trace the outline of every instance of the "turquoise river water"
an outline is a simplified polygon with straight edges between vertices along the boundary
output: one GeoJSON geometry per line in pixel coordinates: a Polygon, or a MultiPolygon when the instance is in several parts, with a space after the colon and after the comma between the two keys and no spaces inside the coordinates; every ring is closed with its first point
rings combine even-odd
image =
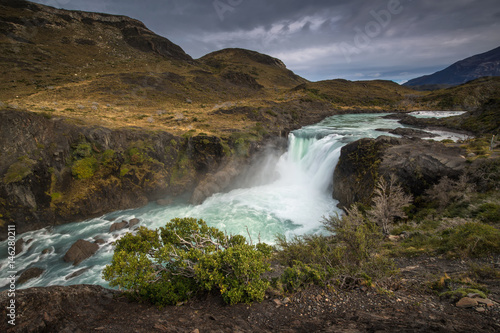
{"type": "MultiPolygon", "coordinates": [[[[129,229],[108,233],[112,222],[137,218],[141,221],[139,225],[154,228],[162,226],[174,217],[189,217],[202,218],[210,225],[232,234],[250,235],[255,242],[258,238],[264,242],[273,243],[277,234],[283,234],[287,236],[321,232],[321,221],[323,216],[342,212],[336,206],[337,202],[331,196],[333,174],[342,147],[348,143],[366,137],[372,138],[389,134],[375,130],[381,128],[390,129],[402,126],[394,120],[381,118],[384,114],[333,115],[316,125],[306,126],[289,134],[288,151],[280,156],[269,155],[263,160],[259,169],[254,172],[251,186],[213,195],[200,205],[195,206],[178,199],[168,206],[149,205],[143,208],[114,212],[94,219],[33,231],[20,235],[25,241],[32,240],[15,259],[15,271],[19,273],[30,267],[39,267],[45,270],[41,276],[16,287],[23,288],[38,286],[81,284],[95,284],[108,286],[101,276],[102,269],[111,262],[113,251],[112,243],[129,229]],[[79,239],[93,241],[95,237],[106,240],[95,255],[76,266],[64,262],[62,258],[71,245],[79,239]],[[88,268],[84,273],[74,278],[67,279],[68,275],[83,268],[88,268]],[[50,253],[41,255],[44,249],[50,249],[50,253]]],[[[0,243],[0,287],[8,284],[7,240],[0,243]]],[[[415,116],[423,117],[453,115],[449,113],[421,112],[415,116]]],[[[461,137],[440,131],[442,138],[460,139],[461,137]]]]}

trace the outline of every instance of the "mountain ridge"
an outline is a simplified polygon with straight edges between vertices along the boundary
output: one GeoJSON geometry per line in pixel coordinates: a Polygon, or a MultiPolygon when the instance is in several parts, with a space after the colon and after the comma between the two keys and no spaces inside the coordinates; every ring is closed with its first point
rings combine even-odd
{"type": "Polygon", "coordinates": [[[412,87],[421,87],[425,90],[435,90],[435,88],[445,88],[465,83],[486,76],[500,76],[500,47],[498,47],[489,51],[466,58],[455,63],[442,70],[429,75],[426,75],[410,80],[402,85],[412,87]]]}

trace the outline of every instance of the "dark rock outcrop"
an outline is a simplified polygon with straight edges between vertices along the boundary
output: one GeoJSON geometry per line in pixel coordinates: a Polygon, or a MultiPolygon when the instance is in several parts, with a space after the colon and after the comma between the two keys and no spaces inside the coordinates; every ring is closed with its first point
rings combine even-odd
{"type": "Polygon", "coordinates": [[[339,201],[339,206],[343,208],[349,207],[354,203],[359,202],[370,205],[375,184],[381,176],[387,177],[394,174],[405,190],[415,196],[419,196],[432,185],[438,182],[442,177],[457,178],[465,171],[466,162],[463,151],[459,148],[446,146],[438,142],[431,142],[418,139],[408,139],[383,136],[376,139],[362,139],[342,147],[340,159],[334,173],[334,180],[333,197],[339,201]]]}
{"type": "Polygon", "coordinates": [[[43,274],[45,270],[41,268],[37,267],[31,267],[22,272],[20,276],[16,282],[18,283],[16,284],[21,284],[25,283],[30,280],[38,277],[43,274]]]}
{"type": "Polygon", "coordinates": [[[233,179],[239,174],[239,170],[240,166],[236,163],[229,163],[221,170],[214,174],[209,174],[195,189],[191,198],[191,202],[194,204],[200,204],[207,198],[214,194],[222,191],[228,187],[233,179]]]}
{"type": "MultiPolygon", "coordinates": [[[[125,16],[79,11],[72,11],[55,8],[21,0],[3,0],[0,5],[5,7],[6,12],[11,8],[25,11],[24,18],[20,19],[9,15],[2,16],[2,27],[5,31],[5,35],[15,40],[27,43],[32,43],[31,39],[34,34],[28,34],[17,27],[21,24],[27,25],[31,28],[49,28],[56,26],[60,29],[73,29],[76,25],[94,32],[94,37],[100,34],[107,29],[115,29],[117,33],[122,35],[122,39],[130,46],[143,52],[152,52],[171,59],[192,61],[192,58],[183,51],[182,48],[163,37],[157,35],[148,29],[142,22],[125,16]]],[[[81,45],[96,45],[96,40],[81,38],[67,38],[62,41],[66,44],[75,43],[81,45]]]]}
{"type": "Polygon", "coordinates": [[[239,72],[232,71],[228,71],[222,75],[223,78],[229,82],[235,85],[257,90],[263,88],[263,86],[258,83],[255,78],[248,74],[239,72]]]}
{"type": "MultiPolygon", "coordinates": [[[[16,231],[20,233],[52,225],[82,220],[117,210],[139,207],[167,196],[174,196],[191,190],[210,173],[215,173],[227,163],[222,142],[218,137],[202,136],[180,138],[166,132],[154,132],[136,128],[112,129],[96,126],[78,126],[64,118],[47,118],[39,114],[16,110],[0,110],[0,155],[0,213],[4,231],[8,224],[16,224],[16,231]]],[[[0,239],[6,236],[7,232],[0,232],[0,239]]]]}
{"type": "Polygon", "coordinates": [[[16,255],[20,254],[23,250],[25,246],[25,242],[23,238],[19,238],[15,243],[15,255],[16,255]]]}
{"type": "MultiPolygon", "coordinates": [[[[23,317],[17,316],[16,325],[14,326],[7,324],[7,320],[3,320],[0,324],[0,330],[4,332],[78,332],[81,328],[73,323],[75,318],[84,311],[87,319],[93,314],[98,313],[102,310],[104,306],[112,302],[114,296],[120,292],[98,286],[86,285],[76,285],[74,286],[58,286],[31,288],[20,290],[16,290],[16,302],[23,303],[23,317]],[[91,310],[87,313],[84,305],[88,304],[91,310]]],[[[11,298],[12,297],[8,297],[8,292],[5,291],[0,293],[0,300],[2,307],[6,309],[11,298]]]]}
{"type": "Polygon", "coordinates": [[[99,246],[94,243],[80,239],[72,245],[63,258],[64,262],[71,262],[75,265],[77,265],[82,261],[90,257],[98,250],[99,246]]]}
{"type": "Polygon", "coordinates": [[[121,221],[123,222],[119,222],[113,223],[110,227],[109,232],[112,232],[120,230],[125,228],[129,226],[129,223],[126,221],[121,221]]]}
{"type": "Polygon", "coordinates": [[[140,222],[140,220],[136,218],[134,218],[130,220],[128,224],[128,227],[131,229],[132,228],[140,222]]]}

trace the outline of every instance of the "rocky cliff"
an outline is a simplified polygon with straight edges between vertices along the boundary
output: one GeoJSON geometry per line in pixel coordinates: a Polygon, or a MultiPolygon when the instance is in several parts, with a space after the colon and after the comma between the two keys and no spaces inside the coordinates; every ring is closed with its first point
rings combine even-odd
{"type": "Polygon", "coordinates": [[[341,151],[341,155],[333,177],[334,188],[333,197],[338,200],[340,208],[347,208],[357,202],[370,206],[375,184],[381,176],[387,177],[394,173],[405,190],[415,196],[419,196],[432,185],[437,183],[442,177],[457,178],[465,171],[466,164],[465,151],[457,147],[450,147],[438,142],[432,142],[419,139],[407,139],[382,136],[376,139],[362,139],[344,146],[341,151]]]}
{"type": "Polygon", "coordinates": [[[230,147],[219,138],[204,135],[179,137],[164,131],[150,131],[138,128],[109,129],[104,127],[78,124],[67,118],[48,118],[36,113],[16,110],[1,110],[0,115],[0,209],[1,229],[5,230],[8,224],[16,224],[18,233],[43,227],[87,218],[115,210],[141,206],[150,201],[194,190],[200,181],[204,184],[203,190],[198,189],[195,199],[198,203],[216,191],[222,191],[243,168],[226,167],[230,161],[234,164],[247,156],[229,155],[230,147]],[[207,177],[215,179],[215,187],[211,182],[207,177]]]}

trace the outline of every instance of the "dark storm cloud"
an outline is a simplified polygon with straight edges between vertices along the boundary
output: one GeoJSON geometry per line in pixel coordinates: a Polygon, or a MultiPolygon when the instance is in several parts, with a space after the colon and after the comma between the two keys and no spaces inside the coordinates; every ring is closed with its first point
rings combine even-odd
{"type": "Polygon", "coordinates": [[[150,0],[137,1],[123,0],[39,0],[37,2],[64,8],[127,15],[141,20],[152,30],[178,44],[195,58],[219,49],[229,47],[239,47],[251,49],[281,58],[289,68],[308,79],[315,80],[341,77],[349,79],[388,79],[402,81],[441,69],[454,62],[474,54],[485,52],[500,45],[499,25],[500,2],[496,0],[378,0],[372,1],[350,0],[337,1],[317,0],[313,1],[293,0],[150,0]]]}

